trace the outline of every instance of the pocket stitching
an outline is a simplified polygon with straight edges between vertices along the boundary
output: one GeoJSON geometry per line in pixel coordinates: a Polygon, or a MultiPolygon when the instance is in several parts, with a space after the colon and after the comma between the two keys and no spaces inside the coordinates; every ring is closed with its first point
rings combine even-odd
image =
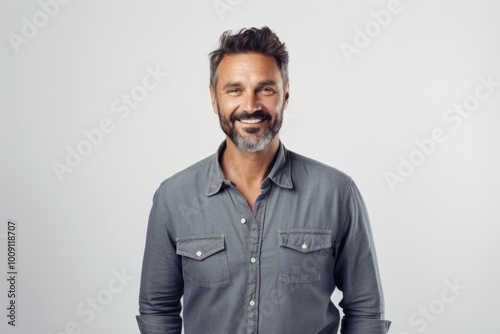
{"type": "MultiPolygon", "coordinates": [[[[178,245],[187,242],[197,240],[218,240],[222,241],[222,244],[211,250],[207,253],[204,253],[203,256],[199,257],[191,253],[187,252],[177,249],[176,254],[183,256],[192,260],[195,260],[200,262],[226,249],[225,244],[225,238],[224,234],[210,234],[208,235],[201,235],[180,237],[176,239],[178,245]]],[[[183,266],[183,270],[191,282],[196,285],[205,288],[215,288],[222,287],[229,284],[229,270],[228,265],[227,252],[223,254],[223,276],[222,281],[214,283],[207,283],[198,281],[189,270],[186,266],[183,266]]]]}
{"type": "MultiPolygon", "coordinates": [[[[321,276],[321,267],[322,259],[314,270],[310,278],[305,279],[285,277],[286,276],[284,272],[283,249],[286,248],[290,250],[296,251],[301,254],[307,254],[312,253],[308,256],[311,256],[313,252],[320,252],[319,255],[321,259],[327,253],[326,248],[331,247],[331,230],[310,230],[292,229],[290,230],[278,230],[278,244],[279,248],[278,257],[278,278],[280,282],[287,283],[312,283],[320,280],[321,276]],[[281,236],[287,234],[298,234],[302,235],[307,234],[326,236],[330,237],[319,245],[315,245],[312,249],[310,248],[305,250],[300,247],[302,246],[291,242],[283,242],[281,236]]],[[[305,257],[303,261],[308,260],[305,257]]]]}

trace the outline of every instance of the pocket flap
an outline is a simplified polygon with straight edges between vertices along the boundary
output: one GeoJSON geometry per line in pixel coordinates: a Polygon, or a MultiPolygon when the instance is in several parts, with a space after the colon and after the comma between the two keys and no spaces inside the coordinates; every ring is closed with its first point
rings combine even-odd
{"type": "Polygon", "coordinates": [[[179,255],[186,256],[193,259],[198,260],[202,260],[216,253],[225,249],[224,236],[223,234],[212,234],[210,235],[206,235],[188,236],[177,238],[177,249],[176,253],[179,255]]]}
{"type": "Polygon", "coordinates": [[[305,253],[311,252],[317,250],[331,247],[331,230],[283,230],[278,232],[279,236],[278,235],[279,241],[278,239],[279,246],[283,246],[292,249],[305,253]]]}

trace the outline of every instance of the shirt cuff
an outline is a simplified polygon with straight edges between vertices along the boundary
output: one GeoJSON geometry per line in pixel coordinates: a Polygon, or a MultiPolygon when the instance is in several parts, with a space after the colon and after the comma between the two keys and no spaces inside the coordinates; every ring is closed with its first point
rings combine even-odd
{"type": "Polygon", "coordinates": [[[180,334],[182,326],[182,318],[180,317],[176,318],[160,316],[152,315],[138,315],[136,317],[139,329],[141,334],[180,334]]]}
{"type": "Polygon", "coordinates": [[[368,334],[366,333],[375,334],[386,334],[390,328],[391,322],[387,320],[377,319],[347,319],[342,319],[341,334],[368,334]]]}

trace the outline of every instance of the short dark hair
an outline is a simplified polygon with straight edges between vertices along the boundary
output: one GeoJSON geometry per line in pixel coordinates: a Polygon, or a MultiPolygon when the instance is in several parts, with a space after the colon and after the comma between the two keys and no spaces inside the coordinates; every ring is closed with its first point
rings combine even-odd
{"type": "Polygon", "coordinates": [[[260,29],[256,28],[244,28],[235,34],[231,34],[231,30],[225,31],[221,36],[219,42],[219,48],[213,51],[209,54],[210,64],[210,84],[215,92],[217,80],[217,69],[224,56],[227,55],[242,53],[258,53],[274,57],[278,63],[284,84],[288,84],[288,63],[289,57],[285,44],[281,42],[276,34],[266,26],[260,29]]]}

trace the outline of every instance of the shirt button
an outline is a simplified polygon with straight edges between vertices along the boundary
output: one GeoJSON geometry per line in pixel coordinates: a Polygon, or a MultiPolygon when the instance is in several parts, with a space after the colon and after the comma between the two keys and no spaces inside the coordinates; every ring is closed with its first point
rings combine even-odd
{"type": "Polygon", "coordinates": [[[201,252],[203,251],[197,251],[196,254],[198,257],[201,257],[203,253],[201,252]]]}
{"type": "Polygon", "coordinates": [[[251,263],[255,263],[256,262],[256,258],[254,257],[253,257],[250,259],[251,263]]]}
{"type": "Polygon", "coordinates": [[[255,306],[255,303],[252,299],[249,303],[250,306],[255,306]]]}
{"type": "Polygon", "coordinates": [[[245,224],[246,223],[246,219],[244,218],[241,219],[241,224],[245,224]]]}
{"type": "Polygon", "coordinates": [[[307,250],[308,246],[306,243],[303,243],[301,247],[303,250],[307,250]]]}

